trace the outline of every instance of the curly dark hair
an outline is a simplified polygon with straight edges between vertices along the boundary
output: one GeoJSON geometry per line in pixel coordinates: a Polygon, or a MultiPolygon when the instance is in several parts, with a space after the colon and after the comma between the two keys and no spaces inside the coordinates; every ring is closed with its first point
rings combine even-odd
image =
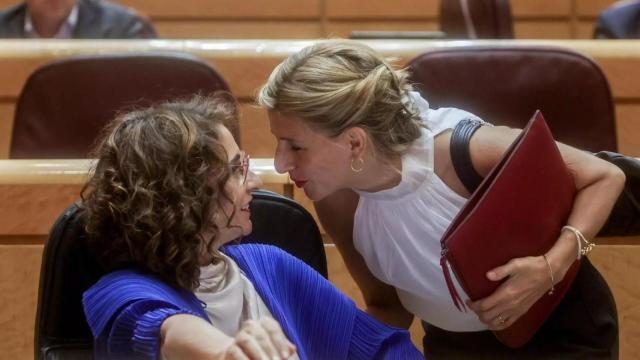
{"type": "Polygon", "coordinates": [[[219,126],[233,126],[237,124],[237,105],[229,94],[208,97],[198,96],[188,100],[168,102],[120,115],[105,128],[103,137],[93,154],[97,160],[93,174],[81,192],[83,214],[89,243],[98,255],[99,263],[108,271],[132,267],[151,273],[170,285],[192,290],[198,286],[200,260],[204,246],[214,258],[217,253],[209,249],[219,230],[211,219],[220,209],[220,199],[231,197],[225,192],[225,184],[231,175],[227,154],[220,140],[219,126]],[[202,239],[201,232],[210,228],[214,236],[210,239],[202,239]]]}

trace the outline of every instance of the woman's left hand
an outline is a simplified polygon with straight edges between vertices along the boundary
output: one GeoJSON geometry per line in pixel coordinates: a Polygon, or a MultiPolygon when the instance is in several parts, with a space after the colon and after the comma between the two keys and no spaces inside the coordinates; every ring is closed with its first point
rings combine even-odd
{"type": "Polygon", "coordinates": [[[491,330],[501,330],[507,328],[526,312],[539,298],[547,293],[551,287],[549,269],[545,260],[542,256],[511,259],[507,264],[493,269],[487,272],[487,279],[494,281],[501,281],[506,278],[505,282],[498,287],[490,296],[474,302],[468,299],[467,304],[491,330]]]}

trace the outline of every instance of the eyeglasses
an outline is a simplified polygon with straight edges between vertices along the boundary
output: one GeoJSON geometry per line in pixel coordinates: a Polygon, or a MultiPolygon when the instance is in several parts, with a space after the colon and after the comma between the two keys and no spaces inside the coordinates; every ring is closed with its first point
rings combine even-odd
{"type": "Polygon", "coordinates": [[[242,173],[242,180],[241,184],[245,184],[248,177],[249,170],[250,156],[243,151],[240,154],[241,162],[238,164],[231,164],[230,166],[235,172],[235,169],[241,169],[242,173]]]}

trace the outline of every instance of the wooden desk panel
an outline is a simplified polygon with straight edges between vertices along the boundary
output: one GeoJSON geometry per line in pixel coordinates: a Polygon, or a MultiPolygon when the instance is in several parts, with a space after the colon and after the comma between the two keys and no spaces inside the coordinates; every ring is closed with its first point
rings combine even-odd
{"type": "MultiPolygon", "coordinates": [[[[309,40],[237,40],[215,41],[34,41],[27,44],[19,41],[0,41],[0,123],[0,158],[7,158],[12,122],[13,105],[28,75],[40,65],[48,61],[74,54],[153,51],[187,51],[200,56],[215,67],[228,82],[234,95],[239,98],[245,109],[250,107],[259,89],[264,83],[275,66],[289,54],[313,42],[309,40]]],[[[454,42],[432,41],[372,41],[366,42],[387,56],[398,57],[401,65],[423,51],[474,44],[537,44],[569,47],[592,57],[601,66],[611,85],[617,108],[619,129],[625,129],[625,133],[619,133],[620,149],[631,155],[640,156],[640,147],[634,135],[640,133],[640,125],[634,105],[640,105],[640,48],[637,41],[518,41],[510,42],[481,41],[473,42],[466,41],[454,42]]],[[[273,143],[265,129],[263,121],[256,128],[243,118],[243,128],[247,133],[240,144],[259,156],[272,157],[273,143]]],[[[346,32],[351,25],[342,27],[343,21],[334,21],[327,24],[327,29],[336,33],[346,32]]],[[[246,113],[263,118],[259,110],[252,109],[246,113]]],[[[521,28],[516,27],[516,31],[528,31],[521,28]]],[[[546,27],[556,26],[552,23],[546,27]]]]}
{"type": "Polygon", "coordinates": [[[595,18],[606,8],[613,4],[618,0],[575,0],[575,12],[578,17],[583,18],[595,18]]]}
{"type": "Polygon", "coordinates": [[[134,8],[155,20],[165,18],[173,19],[180,18],[206,18],[229,19],[249,19],[272,18],[286,19],[319,18],[322,0],[245,0],[241,1],[229,0],[141,0],[116,0],[122,4],[134,8]]]}
{"type": "Polygon", "coordinates": [[[221,20],[217,21],[213,20],[169,20],[159,19],[154,21],[154,25],[160,37],[170,39],[185,39],[190,38],[213,39],[235,39],[258,38],[270,38],[274,39],[283,38],[318,38],[323,36],[322,24],[317,21],[288,20],[286,21],[274,19],[260,21],[256,20],[221,20]]]}
{"type": "Polygon", "coordinates": [[[352,31],[434,31],[438,31],[440,27],[438,22],[432,19],[418,20],[374,20],[367,21],[359,20],[352,20],[332,19],[326,23],[325,30],[327,37],[337,37],[348,38],[352,31]]]}
{"type": "Polygon", "coordinates": [[[4,102],[0,101],[0,159],[4,159],[8,158],[11,139],[12,130],[13,126],[14,108],[15,106],[13,101],[9,102],[4,102]]]}
{"type": "Polygon", "coordinates": [[[561,17],[566,19],[571,15],[572,5],[572,0],[538,0],[534,1],[528,0],[510,0],[509,3],[510,3],[513,17],[517,19],[526,18],[557,18],[561,17]]]}
{"type": "MultiPolygon", "coordinates": [[[[32,359],[34,354],[34,329],[41,260],[42,256],[43,245],[0,245],[0,352],[2,359],[32,359]]],[[[5,236],[0,235],[0,239],[5,236]]]]}
{"type": "Polygon", "coordinates": [[[438,17],[438,1],[410,0],[398,0],[394,1],[380,0],[369,0],[365,2],[361,0],[325,0],[326,12],[327,19],[399,19],[426,19],[438,17]]]}

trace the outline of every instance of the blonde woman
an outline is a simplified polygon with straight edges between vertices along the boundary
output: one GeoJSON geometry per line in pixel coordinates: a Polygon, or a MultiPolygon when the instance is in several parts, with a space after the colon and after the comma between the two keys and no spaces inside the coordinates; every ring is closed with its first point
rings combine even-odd
{"type": "MultiPolygon", "coordinates": [[[[450,159],[449,142],[452,128],[463,119],[480,119],[465,111],[452,108],[430,109],[427,100],[412,90],[405,71],[395,69],[371,48],[356,42],[333,40],[311,45],[290,56],[275,69],[259,94],[258,103],[268,110],[271,131],[277,140],[275,165],[278,172],[287,173],[315,204],[319,217],[340,251],[363,294],[369,313],[390,324],[407,328],[415,315],[422,320],[426,330],[424,348],[426,357],[432,359],[589,358],[617,359],[617,316],[612,296],[606,283],[586,259],[574,284],[558,309],[529,343],[521,349],[512,350],[499,343],[489,330],[505,329],[529,309],[532,304],[550,289],[550,266],[555,283],[560,281],[579,253],[574,231],[561,231],[553,247],[543,256],[514,259],[486,273],[491,281],[504,281],[492,295],[468,304],[473,311],[459,312],[451,301],[440,265],[440,238],[470,194],[457,176],[450,159]]],[[[574,179],[577,195],[567,225],[592,239],[605,221],[624,184],[624,175],[618,168],[579,150],[559,143],[562,155],[574,179]]],[[[521,130],[498,126],[482,126],[471,139],[470,150],[473,166],[481,176],[486,176],[521,130]]],[[[459,293],[465,294],[456,282],[459,293]]]]}

